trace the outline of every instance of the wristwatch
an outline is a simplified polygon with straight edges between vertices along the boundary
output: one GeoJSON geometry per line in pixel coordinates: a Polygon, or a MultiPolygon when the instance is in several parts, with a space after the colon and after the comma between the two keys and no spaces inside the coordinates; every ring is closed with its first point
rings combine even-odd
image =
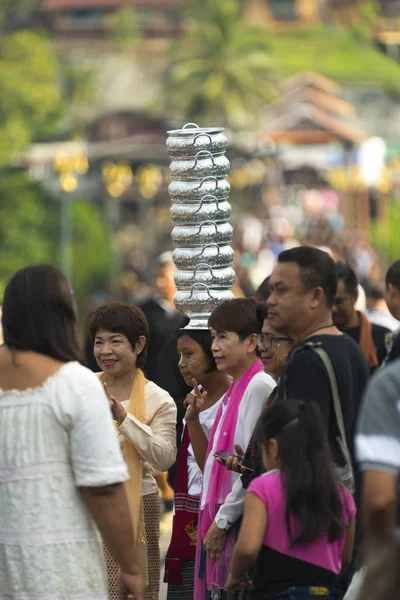
{"type": "Polygon", "coordinates": [[[229,523],[227,519],[222,517],[218,518],[215,521],[217,528],[221,530],[225,530],[225,531],[229,529],[229,523]]]}

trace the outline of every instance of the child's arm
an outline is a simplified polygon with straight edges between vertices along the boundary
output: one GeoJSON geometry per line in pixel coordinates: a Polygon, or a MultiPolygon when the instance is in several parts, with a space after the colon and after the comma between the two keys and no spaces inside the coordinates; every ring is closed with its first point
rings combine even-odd
{"type": "Polygon", "coordinates": [[[230,572],[225,587],[226,590],[231,591],[244,587],[249,583],[247,575],[248,571],[254,564],[262,546],[268,522],[268,515],[265,503],[255,494],[250,492],[246,496],[243,520],[241,526],[238,540],[234,548],[230,568],[230,572]]]}
{"type": "Polygon", "coordinates": [[[341,571],[339,577],[342,577],[347,571],[351,563],[353,551],[355,532],[355,517],[349,523],[347,531],[346,539],[344,548],[341,556],[342,566],[341,571]]]}

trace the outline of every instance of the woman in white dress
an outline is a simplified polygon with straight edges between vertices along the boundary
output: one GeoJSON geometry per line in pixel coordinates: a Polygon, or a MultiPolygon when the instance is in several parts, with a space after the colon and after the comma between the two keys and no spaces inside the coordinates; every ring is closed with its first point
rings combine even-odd
{"type": "MultiPolygon", "coordinates": [[[[130,476],[127,492],[138,546],[141,557],[141,572],[146,585],[145,600],[158,600],[160,571],[159,527],[160,523],[160,499],[154,474],[167,471],[176,460],[176,404],[167,392],[145,378],[143,370],[145,366],[149,326],[141,309],[129,304],[115,302],[101,306],[94,311],[89,320],[88,329],[94,345],[94,355],[101,371],[100,378],[106,388],[130,476]]],[[[105,546],[110,600],[118,599],[119,568],[105,546]]]]}
{"type": "Polygon", "coordinates": [[[12,279],[5,290],[2,320],[5,344],[0,349],[0,600],[104,600],[108,599],[106,574],[101,547],[93,520],[121,568],[125,598],[130,590],[138,599],[143,598],[138,555],[134,543],[133,529],[124,484],[128,475],[115,434],[106,396],[98,379],[78,362],[81,356],[76,335],[74,306],[67,281],[56,268],[44,265],[34,265],[21,270],[12,279]]]}

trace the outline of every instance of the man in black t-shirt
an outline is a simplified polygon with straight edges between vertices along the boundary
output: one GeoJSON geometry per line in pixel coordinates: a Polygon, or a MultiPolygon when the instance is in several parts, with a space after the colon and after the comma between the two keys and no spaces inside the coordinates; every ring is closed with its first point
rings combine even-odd
{"type": "Polygon", "coordinates": [[[337,380],[348,447],[353,457],[354,436],[356,420],[363,392],[370,374],[368,364],[358,345],[350,338],[338,330],[332,322],[332,308],[337,288],[337,280],[335,263],[327,253],[312,247],[299,247],[281,252],[270,280],[271,295],[268,300],[268,318],[272,327],[289,335],[295,340],[296,344],[288,358],[279,387],[279,398],[314,400],[320,407],[331,445],[334,447],[338,432],[329,377],[324,364],[316,352],[304,345],[304,342],[318,342],[329,355],[337,380]],[[296,350],[300,344],[305,347],[300,351],[296,350]]]}
{"type": "MultiPolygon", "coordinates": [[[[396,319],[400,320],[400,261],[396,261],[388,270],[386,277],[386,294],[385,299],[390,312],[396,319]]],[[[390,334],[387,344],[387,355],[384,364],[388,363],[400,357],[400,328],[399,330],[390,334]]]]}
{"type": "Polygon", "coordinates": [[[355,308],[358,297],[358,281],[355,272],[344,262],[338,261],[336,264],[336,271],[338,279],[338,285],[332,312],[333,322],[342,332],[347,334],[359,345],[367,360],[372,371],[382,363],[386,355],[386,337],[390,334],[390,330],[383,326],[370,323],[366,315],[355,308]]]}

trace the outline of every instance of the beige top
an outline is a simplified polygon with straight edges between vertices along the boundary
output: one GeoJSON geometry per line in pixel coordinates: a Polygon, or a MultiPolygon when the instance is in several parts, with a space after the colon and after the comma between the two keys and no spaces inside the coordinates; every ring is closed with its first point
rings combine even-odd
{"type": "MultiPolygon", "coordinates": [[[[157,484],[154,478],[154,474],[167,471],[174,463],[176,459],[176,430],[177,410],[176,405],[170,394],[152,382],[147,382],[145,388],[145,402],[146,420],[144,424],[129,413],[119,428],[119,439],[121,443],[125,440],[133,444],[143,459],[143,475],[142,496],[158,492],[157,484]]],[[[120,402],[127,411],[129,401],[120,402]]]]}

